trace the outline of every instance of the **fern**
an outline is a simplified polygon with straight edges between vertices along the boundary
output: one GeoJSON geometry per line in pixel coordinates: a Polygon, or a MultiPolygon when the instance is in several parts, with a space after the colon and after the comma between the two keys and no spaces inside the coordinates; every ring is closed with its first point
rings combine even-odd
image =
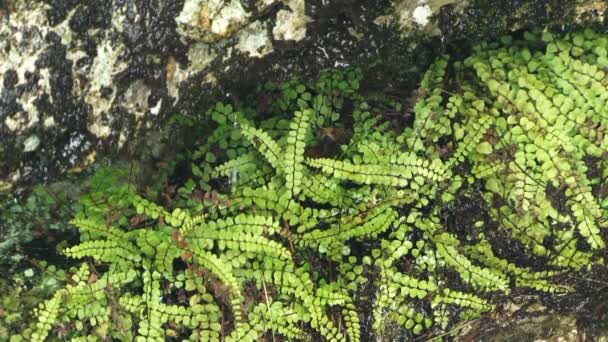
{"type": "Polygon", "coordinates": [[[290,125],[290,129],[284,149],[285,157],[284,156],[285,170],[285,179],[286,195],[281,197],[281,201],[288,201],[299,194],[301,190],[301,184],[304,173],[303,159],[305,144],[304,140],[308,130],[309,124],[309,120],[311,113],[308,109],[303,111],[296,111],[294,119],[290,125]]]}
{"type": "Polygon", "coordinates": [[[608,150],[606,101],[608,38],[591,30],[562,36],[527,32],[525,42],[504,37],[500,42],[479,44],[465,61],[448,62],[447,56],[440,57],[424,76],[420,86],[413,124],[401,130],[384,110],[404,106],[387,96],[359,93],[361,71],[341,70],[325,73],[315,82],[292,81],[263,87],[272,100],[264,104],[268,113],[255,113],[256,102],[240,107],[217,103],[202,120],[208,139],[191,151],[192,177],[178,192],[177,198],[165,198],[162,202],[138,195],[133,185],[121,184],[97,190],[84,197],[72,224],[79,228],[82,242],[63,251],[66,256],[89,261],[76,273],[72,282],[38,307],[32,327],[22,334],[26,339],[44,340],[60,322],[67,322],[75,339],[89,339],[93,327],[100,324],[113,339],[147,340],[171,339],[253,341],[276,334],[287,340],[301,340],[314,333],[330,341],[360,341],[376,336],[394,338],[386,327],[399,326],[407,339],[423,334],[442,335],[458,321],[474,318],[495,309],[498,297],[512,293],[559,293],[573,291],[560,275],[602,263],[608,201],[602,190],[608,177],[604,158],[608,150]],[[362,331],[362,321],[371,317],[371,332],[362,331]],[[535,268],[520,262],[533,260],[535,268]]]}
{"type": "Polygon", "coordinates": [[[245,125],[242,125],[241,130],[242,134],[246,137],[256,146],[259,151],[277,172],[284,172],[283,161],[281,150],[277,142],[274,141],[267,133],[262,130],[245,125]]]}
{"type": "MultiPolygon", "coordinates": [[[[405,158],[396,160],[395,164],[383,165],[357,165],[342,161],[327,159],[310,159],[306,162],[313,167],[320,168],[324,173],[329,174],[336,178],[347,180],[362,184],[374,184],[398,187],[404,187],[408,186],[416,188],[420,186],[425,182],[425,178],[435,181],[439,181],[443,180],[441,171],[437,172],[431,168],[426,168],[422,161],[412,160],[408,160],[405,158]]],[[[428,165],[428,161],[423,162],[428,165]]]]}

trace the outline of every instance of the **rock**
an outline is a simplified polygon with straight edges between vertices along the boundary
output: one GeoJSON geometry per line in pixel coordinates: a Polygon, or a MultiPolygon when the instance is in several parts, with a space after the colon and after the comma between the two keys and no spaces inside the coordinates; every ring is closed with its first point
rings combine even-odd
{"type": "MultiPolygon", "coordinates": [[[[283,4],[278,1],[258,1],[253,9],[246,9],[236,0],[225,5],[223,1],[152,1],[118,0],[89,3],[67,0],[44,1],[9,1],[0,13],[4,14],[0,23],[0,179],[6,184],[16,180],[41,179],[61,174],[95,149],[116,151],[141,131],[161,122],[166,115],[179,108],[182,88],[193,89],[192,84],[207,84],[212,89],[215,71],[210,70],[212,62],[239,54],[258,58],[273,52],[271,31],[267,26],[275,20],[272,14],[260,19],[259,15],[278,3],[290,9],[289,0],[283,4]],[[39,149],[30,137],[37,137],[46,143],[39,149]],[[36,151],[32,156],[22,154],[36,151]]],[[[301,27],[297,33],[290,36],[302,39],[301,27]]],[[[299,14],[303,16],[303,1],[297,1],[301,5],[299,14]]]]}
{"type": "Polygon", "coordinates": [[[459,0],[420,0],[416,1],[398,0],[395,4],[394,10],[387,17],[379,19],[387,24],[394,24],[405,36],[418,30],[439,34],[440,32],[431,20],[432,17],[437,15],[442,7],[448,5],[453,5],[462,8],[466,5],[467,1],[459,0]]]}
{"type": "Polygon", "coordinates": [[[608,3],[601,1],[560,1],[550,2],[539,0],[518,1],[514,0],[487,0],[474,2],[465,0],[396,0],[394,10],[376,19],[379,24],[396,26],[403,36],[409,36],[413,33],[422,31],[433,36],[441,36],[450,40],[459,40],[490,39],[498,35],[507,34],[513,31],[527,28],[538,27],[543,28],[552,26],[558,28],[576,23],[585,24],[603,22],[608,11],[608,3]]]}
{"type": "MultiPolygon", "coordinates": [[[[504,326],[498,327],[493,327],[486,330],[481,327],[475,327],[475,329],[471,329],[470,335],[479,340],[488,340],[500,342],[517,341],[559,342],[575,342],[580,340],[584,333],[577,328],[577,320],[575,316],[566,314],[548,313],[537,313],[520,319],[504,322],[504,326]]],[[[461,339],[465,340],[471,336],[464,335],[461,339]]]]}
{"type": "Polygon", "coordinates": [[[251,27],[250,23],[254,22],[254,13],[263,13],[273,6],[282,5],[286,9],[280,9],[277,14],[274,27],[272,31],[275,40],[291,40],[298,41],[304,38],[306,31],[306,25],[305,4],[304,0],[289,0],[283,1],[273,0],[257,1],[254,8],[247,11],[239,0],[226,1],[214,0],[186,0],[183,9],[176,19],[179,34],[195,40],[210,43],[231,37],[238,31],[248,26],[250,31],[258,29],[258,35],[263,35],[266,31],[258,23],[257,27],[251,27]]]}
{"type": "Polygon", "coordinates": [[[26,139],[24,143],[24,147],[23,151],[26,152],[31,152],[36,150],[40,144],[40,140],[36,135],[32,135],[26,139]]]}
{"type": "Polygon", "coordinates": [[[208,42],[213,42],[230,37],[236,31],[248,24],[250,16],[242,6],[240,1],[236,0],[227,1],[215,0],[187,0],[184,5],[183,9],[176,19],[178,26],[178,32],[184,36],[197,40],[202,40],[208,42]]]}
{"type": "Polygon", "coordinates": [[[374,73],[394,76],[392,83],[407,81],[411,86],[444,45],[435,43],[432,37],[443,37],[442,43],[472,39],[484,39],[525,27],[543,27],[550,24],[561,25],[565,20],[602,21],[607,5],[599,2],[556,2],[549,6],[544,1],[486,0],[473,3],[461,0],[334,1],[278,0],[114,0],[85,2],[73,0],[24,1],[7,0],[0,3],[0,188],[7,189],[15,182],[28,183],[51,179],[70,170],[77,170],[90,161],[91,157],[124,152],[137,156],[136,146],[150,130],[161,128],[171,114],[202,112],[211,101],[249,91],[260,79],[260,75],[275,81],[314,75],[324,68],[357,64],[376,68],[374,73]]]}
{"type": "Polygon", "coordinates": [[[262,57],[272,52],[273,48],[272,42],[270,38],[267,34],[267,30],[266,25],[258,21],[254,21],[240,32],[237,47],[242,53],[250,56],[251,57],[262,57]]]}
{"type": "Polygon", "coordinates": [[[289,9],[282,9],[277,13],[276,24],[273,30],[273,36],[275,40],[288,40],[299,41],[304,38],[306,31],[306,23],[307,19],[305,13],[305,5],[304,0],[293,0],[288,2],[289,9]]]}
{"type": "Polygon", "coordinates": [[[413,17],[414,22],[421,26],[425,26],[429,21],[431,14],[432,16],[432,11],[430,6],[428,5],[423,5],[415,8],[412,15],[413,17]]]}
{"type": "Polygon", "coordinates": [[[304,13],[304,0],[258,1],[246,8],[240,1],[198,0],[177,1],[155,0],[151,1],[119,0],[89,3],[70,0],[50,0],[46,2],[18,1],[8,2],[7,8],[0,8],[0,13],[4,14],[0,23],[0,178],[5,185],[18,180],[24,181],[51,178],[73,168],[94,150],[118,151],[148,128],[162,124],[168,115],[183,106],[183,90],[193,94],[216,91],[218,74],[230,67],[231,61],[246,58],[260,59],[274,51],[273,42],[277,40],[302,40],[306,31],[306,17],[304,13]],[[39,149],[32,136],[45,142],[39,149]]]}

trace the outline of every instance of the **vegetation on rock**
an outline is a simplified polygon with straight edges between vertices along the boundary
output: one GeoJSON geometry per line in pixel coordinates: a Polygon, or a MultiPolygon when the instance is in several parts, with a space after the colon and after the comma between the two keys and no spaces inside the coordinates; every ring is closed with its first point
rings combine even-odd
{"type": "Polygon", "coordinates": [[[139,195],[134,186],[111,176],[111,168],[96,179],[104,184],[81,199],[72,223],[80,229],[82,243],[63,250],[67,257],[85,260],[71,276],[71,280],[35,310],[36,321],[13,340],[45,340],[49,335],[81,341],[109,338],[140,341],[189,340],[257,341],[261,338],[299,340],[311,335],[334,341],[358,341],[369,334],[390,337],[387,326],[401,326],[406,335],[441,335],[456,323],[494,310],[496,295],[519,291],[555,293],[571,291],[559,282],[558,275],[602,264],[608,204],[607,84],[608,37],[588,30],[559,36],[546,32],[529,32],[519,41],[506,36],[499,42],[481,44],[466,60],[450,63],[447,56],[439,58],[427,72],[419,88],[413,123],[403,119],[406,108],[391,97],[361,92],[362,73],[356,69],[331,70],[312,83],[265,84],[253,101],[240,106],[219,103],[198,120],[185,116],[178,119],[192,125],[212,119],[211,133],[189,153],[193,174],[171,200],[154,201],[139,195]],[[371,331],[362,330],[362,321],[371,322],[371,331]]]}

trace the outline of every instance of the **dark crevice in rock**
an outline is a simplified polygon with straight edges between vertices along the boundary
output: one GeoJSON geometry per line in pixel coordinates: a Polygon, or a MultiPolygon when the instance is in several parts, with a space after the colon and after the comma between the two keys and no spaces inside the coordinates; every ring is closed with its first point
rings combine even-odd
{"type": "Polygon", "coordinates": [[[15,70],[9,70],[5,75],[3,82],[3,87],[0,96],[0,149],[6,157],[4,158],[0,158],[0,177],[3,178],[7,177],[13,164],[19,163],[14,157],[19,155],[17,148],[12,142],[15,140],[15,136],[3,123],[5,118],[23,110],[22,106],[17,101],[23,88],[22,86],[17,86],[18,80],[18,76],[15,70]]]}
{"type": "Polygon", "coordinates": [[[49,20],[49,24],[52,26],[58,25],[60,23],[65,20],[70,10],[76,7],[80,2],[79,0],[47,0],[46,2],[49,6],[47,14],[49,20]]]}
{"type": "Polygon", "coordinates": [[[79,6],[69,21],[69,26],[72,31],[79,34],[85,34],[89,28],[107,28],[110,26],[112,17],[112,3],[108,1],[100,1],[98,2],[92,2],[88,4],[79,6]]]}
{"type": "Polygon", "coordinates": [[[29,158],[22,160],[23,165],[31,169],[30,173],[23,175],[23,181],[38,179],[50,179],[55,177],[77,163],[77,156],[89,150],[93,143],[86,126],[86,114],[89,109],[87,104],[70,96],[73,89],[72,62],[66,56],[66,47],[61,43],[61,39],[55,32],[51,32],[46,36],[47,48],[40,56],[36,63],[38,70],[48,69],[50,86],[50,93],[44,94],[33,101],[41,116],[38,123],[33,129],[44,143],[36,153],[31,153],[29,158]],[[50,117],[58,128],[51,130],[44,129],[43,122],[50,117]]]}

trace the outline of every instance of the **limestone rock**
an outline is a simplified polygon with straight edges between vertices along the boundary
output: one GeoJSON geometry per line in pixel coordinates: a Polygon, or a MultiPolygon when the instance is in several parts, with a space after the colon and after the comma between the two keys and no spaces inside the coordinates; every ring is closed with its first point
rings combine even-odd
{"type": "Polygon", "coordinates": [[[258,36],[263,36],[267,30],[262,30],[264,25],[249,25],[256,20],[254,13],[263,13],[273,6],[284,6],[278,12],[273,30],[274,40],[291,40],[298,41],[304,38],[306,31],[305,0],[267,0],[254,2],[254,8],[247,10],[243,7],[242,1],[238,0],[225,1],[219,0],[186,0],[182,11],[176,19],[178,26],[178,32],[183,36],[198,41],[210,43],[229,38],[245,27],[250,31],[256,31],[258,36]]]}
{"type": "Polygon", "coordinates": [[[245,11],[239,0],[224,1],[222,0],[187,0],[184,5],[183,9],[176,20],[180,34],[196,40],[202,40],[208,42],[212,42],[230,37],[235,32],[246,25],[249,20],[250,14],[245,11]]]}
{"type": "Polygon", "coordinates": [[[498,34],[503,34],[522,29],[536,27],[560,26],[567,24],[596,22],[602,22],[608,9],[608,3],[604,1],[558,1],[550,2],[539,0],[516,1],[512,0],[487,0],[474,2],[466,0],[396,0],[392,10],[387,11],[385,15],[376,18],[376,23],[384,25],[395,25],[404,37],[416,32],[423,32],[432,36],[442,36],[448,38],[471,40],[478,39],[488,39],[498,34]]]}
{"type": "MultiPolygon", "coordinates": [[[[94,150],[117,151],[143,131],[163,122],[166,116],[184,106],[184,101],[192,102],[192,95],[215,91],[220,73],[231,68],[231,60],[259,59],[273,52],[274,26],[279,27],[280,39],[299,40],[304,38],[306,30],[304,0],[269,0],[255,1],[248,7],[239,0],[226,1],[212,0],[151,1],[119,0],[84,2],[72,0],[50,0],[45,2],[27,1],[9,1],[6,8],[1,7],[5,2],[0,2],[0,28],[0,178],[5,184],[19,180],[50,178],[76,166],[94,150]],[[34,144],[30,137],[37,137],[43,144],[34,144]],[[288,23],[281,20],[285,12],[288,23]]],[[[247,61],[239,66],[247,68],[247,61]]]]}
{"type": "Polygon", "coordinates": [[[423,71],[433,57],[430,50],[415,50],[421,40],[411,33],[423,33],[423,37],[441,36],[447,41],[485,39],[517,29],[562,24],[565,17],[569,21],[605,20],[606,3],[597,1],[557,1],[548,6],[544,0],[486,0],[473,3],[463,0],[333,1],[277,0],[114,0],[85,2],[73,0],[23,1],[0,1],[0,183],[3,189],[15,182],[31,182],[52,178],[69,170],[77,169],[92,156],[127,150],[148,130],[160,127],[172,113],[201,112],[210,101],[233,93],[260,80],[260,74],[277,81],[318,72],[324,68],[356,64],[377,65],[380,60],[391,71],[398,70],[408,77],[423,71]]]}
{"type": "Polygon", "coordinates": [[[273,35],[275,40],[289,40],[298,41],[304,38],[306,31],[306,26],[305,5],[304,0],[293,0],[288,2],[289,9],[280,10],[277,15],[276,25],[273,29],[273,35]]]}

